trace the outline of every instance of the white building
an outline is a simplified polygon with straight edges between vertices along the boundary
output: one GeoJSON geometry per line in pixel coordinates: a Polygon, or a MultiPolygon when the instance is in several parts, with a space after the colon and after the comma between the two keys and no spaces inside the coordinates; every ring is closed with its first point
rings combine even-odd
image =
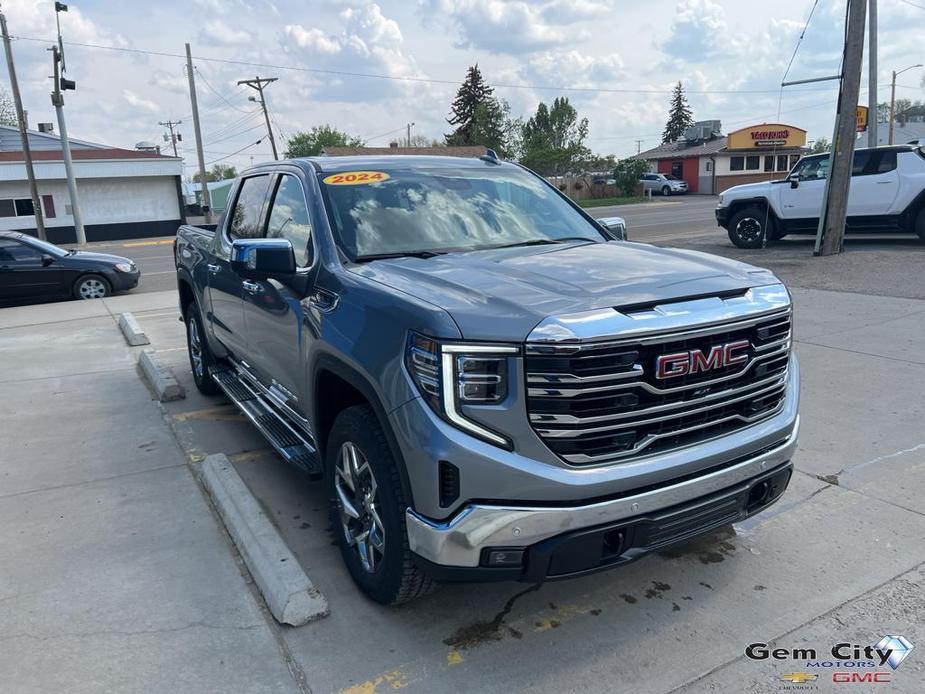
{"type": "MultiPolygon", "coordinates": [[[[153,153],[121,149],[84,141],[71,139],[71,148],[81,212],[88,241],[94,241],[172,235],[185,219],[181,187],[182,159],[153,153]]],[[[39,193],[42,203],[48,240],[55,243],[74,242],[76,238],[59,137],[52,133],[28,131],[39,193]]],[[[36,225],[18,128],[0,125],[0,229],[35,233],[36,225]]]]}

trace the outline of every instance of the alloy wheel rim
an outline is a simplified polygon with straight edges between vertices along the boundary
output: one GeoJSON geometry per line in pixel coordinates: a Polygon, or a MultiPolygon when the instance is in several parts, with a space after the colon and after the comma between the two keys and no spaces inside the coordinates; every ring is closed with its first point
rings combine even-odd
{"type": "Polygon", "coordinates": [[[381,562],[385,548],[385,532],[379,513],[380,502],[378,492],[378,485],[371,467],[361,450],[349,440],[341,446],[335,467],[334,483],[342,530],[346,542],[356,553],[364,570],[369,573],[374,573],[381,562]]]}
{"type": "Polygon", "coordinates": [[[758,239],[760,236],[762,228],[760,223],[757,219],[750,217],[741,219],[736,227],[736,231],[740,238],[744,240],[751,241],[758,239]]]}
{"type": "Polygon", "coordinates": [[[195,319],[191,318],[188,323],[189,351],[193,366],[194,373],[196,377],[201,379],[203,372],[203,364],[201,344],[195,319]]]}
{"type": "Polygon", "coordinates": [[[102,282],[96,279],[88,279],[83,282],[80,287],[80,293],[82,298],[89,299],[103,298],[105,295],[105,288],[102,282]]]}

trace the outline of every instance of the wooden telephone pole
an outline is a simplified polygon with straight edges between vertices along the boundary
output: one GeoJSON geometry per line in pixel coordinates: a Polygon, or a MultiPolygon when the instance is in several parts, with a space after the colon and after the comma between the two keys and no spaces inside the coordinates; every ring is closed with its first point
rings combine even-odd
{"type": "Polygon", "coordinates": [[[848,0],[848,13],[842,71],[837,113],[837,121],[817,238],[815,254],[824,256],[838,254],[842,250],[856,134],[857,110],[862,66],[867,0],[848,0]]]}
{"type": "Polygon", "coordinates": [[[264,94],[264,88],[273,82],[277,81],[279,78],[259,78],[259,76],[254,79],[240,80],[236,83],[239,85],[243,84],[255,89],[258,93],[260,97],[250,97],[250,100],[258,102],[261,106],[265,117],[266,125],[274,158],[274,160],[279,160],[275,140],[271,126],[264,94]]]}

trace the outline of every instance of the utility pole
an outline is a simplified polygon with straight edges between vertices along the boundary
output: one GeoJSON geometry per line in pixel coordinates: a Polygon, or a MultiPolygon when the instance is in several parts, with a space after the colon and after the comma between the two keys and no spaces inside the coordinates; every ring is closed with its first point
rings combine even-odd
{"type": "Polygon", "coordinates": [[[641,145],[643,141],[638,139],[634,142],[636,142],[637,148],[637,155],[639,155],[641,151],[641,145]]]}
{"type": "Polygon", "coordinates": [[[868,30],[869,38],[868,57],[869,67],[868,90],[868,147],[876,147],[878,143],[877,121],[878,101],[878,35],[877,0],[869,0],[869,25],[868,30]]]}
{"type": "Polygon", "coordinates": [[[76,82],[67,79],[61,74],[66,70],[64,61],[63,42],[60,31],[60,12],[67,12],[67,5],[56,1],[55,6],[56,18],[58,29],[58,44],[50,49],[53,56],[53,70],[54,90],[51,95],[51,101],[55,108],[59,129],[72,214],[78,246],[85,246],[87,241],[80,208],[77,187],[63,107],[64,105],[63,91],[76,89],[76,82]]]}
{"type": "Polygon", "coordinates": [[[259,76],[252,80],[238,80],[237,85],[244,84],[258,91],[259,97],[249,97],[249,100],[256,101],[261,105],[265,118],[267,130],[269,137],[275,161],[279,159],[276,146],[275,140],[271,126],[266,103],[263,91],[266,86],[273,82],[277,81],[278,78],[259,78],[259,76]]]}
{"type": "Polygon", "coordinates": [[[206,178],[206,173],[199,116],[198,106],[190,44],[186,42],[185,46],[187,63],[187,69],[193,120],[202,195],[202,204],[205,214],[205,222],[211,225],[211,199],[206,178]]]}
{"type": "Polygon", "coordinates": [[[894,121],[895,99],[896,78],[898,75],[915,68],[922,67],[922,64],[916,64],[897,71],[892,71],[891,96],[889,114],[888,139],[888,144],[893,145],[893,127],[894,121]]]}
{"type": "Polygon", "coordinates": [[[178,133],[174,134],[174,127],[182,124],[182,121],[178,121],[174,122],[170,120],[163,122],[159,122],[159,125],[169,128],[169,139],[173,147],[174,156],[178,157],[177,141],[182,141],[182,136],[178,133]]]}
{"type": "Polygon", "coordinates": [[[33,204],[37,235],[40,240],[47,240],[42,207],[36,181],[27,129],[26,115],[23,109],[21,95],[15,70],[12,49],[5,16],[0,10],[0,23],[11,85],[11,89],[15,104],[18,128],[21,140],[28,182],[33,204]]]}
{"type": "Polygon", "coordinates": [[[406,145],[409,149],[411,146],[411,129],[415,124],[416,123],[412,122],[406,125],[407,135],[406,145]]]}
{"type": "Polygon", "coordinates": [[[842,249],[856,135],[857,111],[862,65],[865,23],[867,11],[866,0],[848,0],[848,13],[835,134],[829,159],[830,163],[817,236],[815,254],[824,256],[840,253],[842,249]]]}

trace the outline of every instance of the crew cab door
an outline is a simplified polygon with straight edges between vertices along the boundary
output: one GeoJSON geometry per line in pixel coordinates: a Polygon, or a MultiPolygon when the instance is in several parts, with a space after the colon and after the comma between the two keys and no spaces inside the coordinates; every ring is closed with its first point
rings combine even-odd
{"type": "Polygon", "coordinates": [[[855,152],[852,173],[847,213],[849,217],[886,215],[890,209],[899,191],[899,179],[895,151],[861,150],[855,152]]]}
{"type": "Polygon", "coordinates": [[[233,202],[225,217],[224,227],[216,230],[212,256],[208,262],[208,281],[211,309],[209,318],[214,336],[238,359],[244,359],[247,351],[247,336],[245,328],[243,300],[246,280],[233,271],[230,264],[231,242],[238,238],[258,238],[263,235],[266,201],[271,181],[270,173],[245,177],[238,185],[233,202]]]}
{"type": "Polygon", "coordinates": [[[313,226],[309,211],[308,192],[297,171],[277,173],[272,184],[266,224],[266,238],[285,238],[292,244],[297,267],[297,273],[293,277],[256,279],[245,288],[244,305],[245,324],[248,337],[247,358],[259,379],[294,409],[305,411],[300,398],[303,389],[304,367],[303,351],[312,337],[303,332],[307,329],[303,317],[303,304],[310,300],[318,267],[312,236],[313,226]]]}

